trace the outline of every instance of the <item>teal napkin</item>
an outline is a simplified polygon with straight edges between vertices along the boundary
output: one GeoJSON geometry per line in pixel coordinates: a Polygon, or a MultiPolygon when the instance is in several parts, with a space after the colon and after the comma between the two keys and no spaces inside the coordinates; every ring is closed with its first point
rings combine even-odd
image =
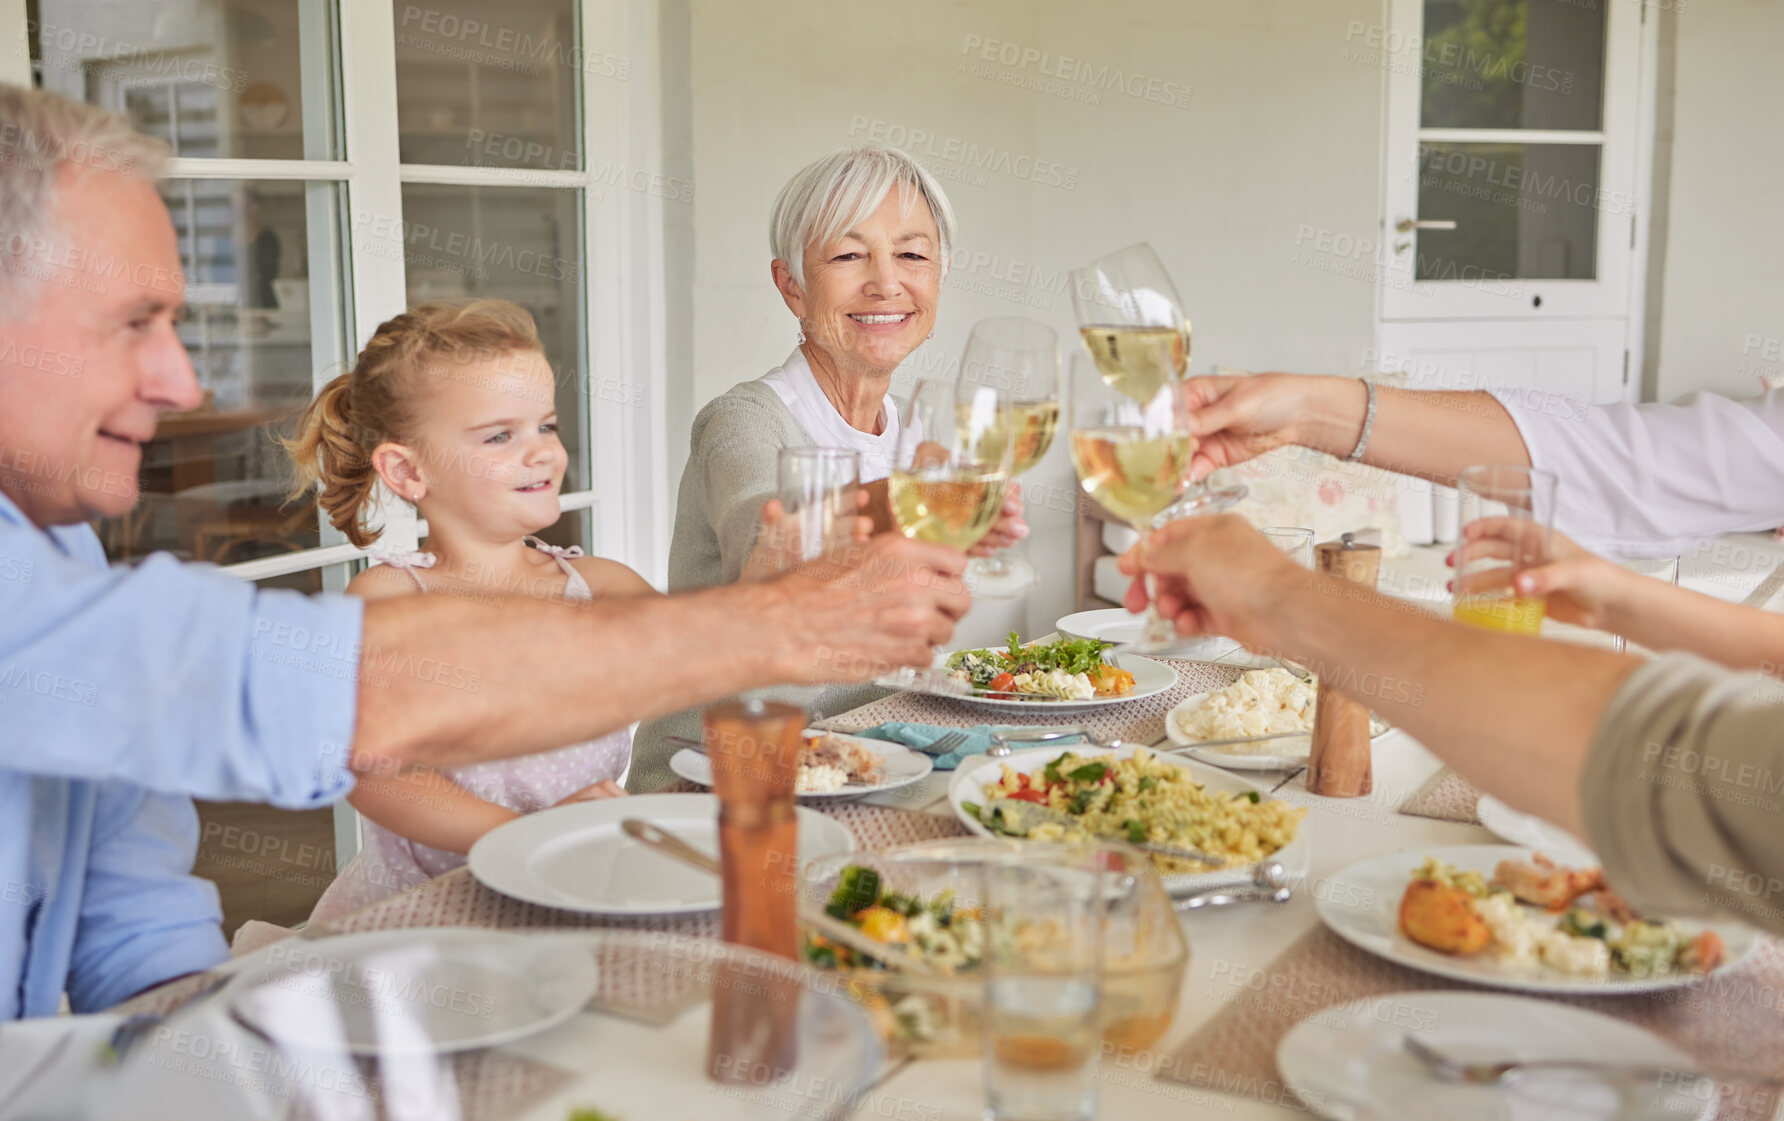
{"type": "MultiPolygon", "coordinates": [[[[963,731],[967,733],[965,743],[945,754],[932,757],[935,770],[954,770],[971,755],[983,754],[991,745],[991,733],[1017,726],[1003,725],[981,725],[966,729],[897,721],[884,723],[853,734],[865,738],[897,743],[919,750],[924,750],[944,736],[963,731]]],[[[1047,746],[1064,746],[1078,741],[1074,738],[1050,741],[1047,746]]]]}

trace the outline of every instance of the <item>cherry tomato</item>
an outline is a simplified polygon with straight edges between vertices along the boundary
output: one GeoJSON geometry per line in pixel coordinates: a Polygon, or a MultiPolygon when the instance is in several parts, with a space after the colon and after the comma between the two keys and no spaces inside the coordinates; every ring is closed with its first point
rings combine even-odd
{"type": "Polygon", "coordinates": [[[1014,683],[1014,675],[1004,671],[991,680],[989,690],[996,693],[1003,693],[1011,691],[1014,683]]]}
{"type": "Polygon", "coordinates": [[[1024,789],[1008,795],[1010,799],[1042,804],[1046,804],[1048,797],[1044,790],[1036,789],[1024,789]]]}

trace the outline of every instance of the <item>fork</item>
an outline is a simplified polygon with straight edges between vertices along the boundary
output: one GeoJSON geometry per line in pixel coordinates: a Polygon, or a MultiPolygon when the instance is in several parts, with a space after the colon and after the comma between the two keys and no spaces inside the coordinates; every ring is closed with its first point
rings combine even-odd
{"type": "Polygon", "coordinates": [[[935,758],[950,753],[965,743],[969,734],[965,731],[955,731],[942,736],[926,747],[915,747],[911,749],[935,758]]]}
{"type": "Polygon", "coordinates": [[[1512,1075],[1533,1070],[1569,1070],[1600,1071],[1625,1075],[1687,1079],[1700,1077],[1718,1081],[1736,1080],[1772,1084],[1784,1080],[1784,1076],[1735,1071],[1705,1066],[1688,1066],[1640,1061],[1618,1060],[1545,1059],[1464,1061],[1445,1054],[1409,1033],[1403,1036],[1403,1047],[1442,1081],[1482,1085],[1495,1085],[1512,1075]]]}

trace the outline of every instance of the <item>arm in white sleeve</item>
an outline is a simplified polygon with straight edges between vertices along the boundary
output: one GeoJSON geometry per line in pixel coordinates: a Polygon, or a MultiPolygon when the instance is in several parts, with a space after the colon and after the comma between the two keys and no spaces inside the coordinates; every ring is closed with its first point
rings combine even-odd
{"type": "Polygon", "coordinates": [[[1726,533],[1766,530],[1784,523],[1784,390],[1742,402],[1712,394],[1695,394],[1676,404],[1594,405],[1542,391],[1510,388],[1492,391],[1518,427],[1533,464],[1559,476],[1556,528],[1595,552],[1627,556],[1661,556],[1686,552],[1702,539],[1726,533]]]}

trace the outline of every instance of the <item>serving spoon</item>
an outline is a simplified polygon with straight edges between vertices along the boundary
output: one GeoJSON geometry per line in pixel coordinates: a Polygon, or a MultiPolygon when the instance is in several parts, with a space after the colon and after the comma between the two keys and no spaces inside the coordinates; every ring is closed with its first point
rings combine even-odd
{"type": "Polygon", "coordinates": [[[1173,901],[1173,909],[1179,912],[1251,902],[1286,903],[1293,895],[1286,868],[1279,861],[1258,862],[1253,868],[1250,887],[1229,885],[1203,889],[1173,901]]]}

